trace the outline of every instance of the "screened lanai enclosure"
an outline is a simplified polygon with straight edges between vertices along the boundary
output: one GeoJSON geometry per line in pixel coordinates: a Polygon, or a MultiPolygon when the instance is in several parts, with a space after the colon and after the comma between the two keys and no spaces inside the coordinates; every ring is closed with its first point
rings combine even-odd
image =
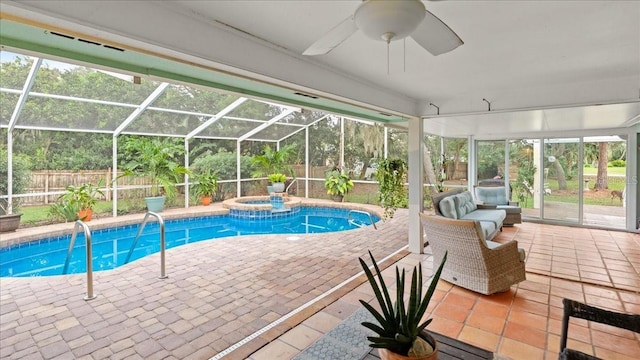
{"type": "MultiPolygon", "coordinates": [[[[179,195],[170,199],[169,206],[178,207],[194,205],[198,201],[187,185],[197,183],[197,175],[211,170],[218,176],[218,189],[214,195],[214,202],[238,196],[266,194],[267,177],[257,170],[252,159],[263,153],[265,146],[290,152],[287,192],[301,197],[330,198],[325,189],[327,171],[337,168],[354,180],[355,186],[345,201],[378,204],[376,173],[378,161],[385,158],[409,159],[408,121],[383,124],[362,118],[350,117],[248,97],[202,85],[149,76],[126,75],[113,69],[35,55],[3,50],[1,54],[0,101],[0,160],[1,164],[0,199],[9,214],[20,206],[51,206],[69,185],[96,184],[104,191],[103,207],[113,215],[145,211],[141,198],[150,194],[149,179],[124,176],[123,165],[128,160],[125,149],[131,139],[150,138],[168,149],[175,149],[175,162],[192,170],[178,183],[179,195]]],[[[637,209],[627,206],[627,193],[637,197],[637,155],[635,133],[621,130],[593,131],[578,133],[558,130],[544,133],[534,127],[539,120],[543,127],[576,121],[587,125],[591,120],[614,115],[631,123],[637,120],[638,103],[568,108],[461,116],[424,118],[422,145],[424,176],[422,206],[429,209],[431,193],[457,187],[468,188],[497,179],[509,185],[511,200],[520,202],[524,219],[621,229],[635,229],[637,209]],[[508,124],[509,128],[501,128],[491,122],[508,124]],[[486,133],[491,126],[497,134],[486,133]]]]}
{"type": "Polygon", "coordinates": [[[126,156],[124,149],[130,138],[148,137],[163,143],[166,148],[181,147],[176,161],[192,170],[179,185],[180,195],[172,199],[172,206],[188,206],[196,201],[189,193],[188,183],[193,183],[198,173],[209,169],[217,174],[219,187],[214,200],[246,195],[266,194],[267,178],[257,172],[250,159],[263,152],[265,145],[275,149],[293,149],[289,161],[294,172],[288,176],[288,192],[303,197],[328,198],[324,185],[326,171],[338,167],[357,183],[350,195],[351,202],[377,203],[375,175],[377,160],[389,156],[407,159],[406,130],[388,128],[370,121],[345,117],[248,98],[186,83],[166,82],[161,79],[134,76],[6,51],[1,52],[0,100],[3,170],[12,186],[4,185],[1,196],[8,205],[41,205],[54,203],[66,186],[87,183],[99,184],[104,193],[104,199],[112,201],[113,215],[136,209],[132,200],[150,193],[148,180],[122,176],[122,163],[126,156]]]}

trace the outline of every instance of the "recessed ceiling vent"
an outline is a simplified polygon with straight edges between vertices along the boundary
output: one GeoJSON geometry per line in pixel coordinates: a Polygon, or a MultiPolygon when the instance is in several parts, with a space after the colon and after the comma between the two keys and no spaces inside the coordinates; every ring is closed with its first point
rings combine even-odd
{"type": "Polygon", "coordinates": [[[300,96],[306,97],[314,99],[318,99],[318,97],[316,96],[311,95],[298,92],[296,92],[293,94],[300,96]]]}
{"type": "Polygon", "coordinates": [[[61,37],[67,39],[72,40],[76,40],[83,43],[99,46],[101,46],[108,49],[115,50],[120,52],[124,52],[125,50],[114,46],[103,44],[93,41],[85,39],[80,38],[76,38],[72,36],[52,31],[47,31],[49,34],[61,37]]]}

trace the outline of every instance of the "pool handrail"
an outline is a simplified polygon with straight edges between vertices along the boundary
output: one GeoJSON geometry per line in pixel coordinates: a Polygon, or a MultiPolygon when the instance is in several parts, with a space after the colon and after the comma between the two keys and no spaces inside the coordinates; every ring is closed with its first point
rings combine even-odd
{"type": "Polygon", "coordinates": [[[368,216],[375,230],[376,229],[377,231],[377,227],[374,221],[373,217],[370,212],[358,210],[350,210],[347,215],[347,219],[349,223],[359,227],[363,227],[363,225],[357,223],[351,219],[351,213],[355,212],[356,213],[364,214],[368,216]]]}
{"type": "Polygon", "coordinates": [[[139,238],[143,231],[146,224],[147,224],[149,217],[155,217],[158,221],[160,229],[160,258],[161,266],[159,279],[164,279],[168,278],[165,271],[165,223],[163,219],[159,214],[154,212],[148,211],[145,216],[142,222],[135,238],[133,242],[126,258],[124,264],[128,263],[139,238]]]}
{"type": "Polygon", "coordinates": [[[92,238],[90,229],[86,223],[81,220],[77,220],[74,225],[74,229],[71,238],[63,271],[63,276],[67,273],[71,255],[77,235],[78,228],[81,227],[84,233],[86,244],[86,262],[87,284],[87,293],[84,299],[86,301],[95,299],[98,295],[93,293],[92,259],[92,238]]]}
{"type": "Polygon", "coordinates": [[[293,178],[293,180],[291,182],[286,188],[284,192],[288,194],[289,189],[297,180],[297,178],[293,178]]]}

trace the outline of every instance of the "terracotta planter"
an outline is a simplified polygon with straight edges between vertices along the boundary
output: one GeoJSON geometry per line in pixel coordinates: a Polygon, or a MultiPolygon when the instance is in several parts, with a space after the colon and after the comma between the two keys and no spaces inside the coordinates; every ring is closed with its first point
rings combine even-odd
{"type": "Polygon", "coordinates": [[[379,349],[379,353],[381,360],[434,360],[438,359],[438,345],[435,339],[430,335],[424,331],[420,333],[420,337],[426,340],[434,349],[433,353],[427,356],[421,357],[410,357],[394,353],[386,349],[379,349]]]}
{"type": "Polygon", "coordinates": [[[209,206],[211,203],[211,196],[202,196],[201,199],[201,204],[204,206],[209,206]]]}
{"type": "Polygon", "coordinates": [[[0,232],[9,232],[14,231],[19,227],[22,214],[10,214],[8,215],[0,215],[0,232]]]}
{"type": "Polygon", "coordinates": [[[86,222],[91,221],[93,212],[92,209],[86,209],[84,210],[80,210],[78,213],[78,218],[83,221],[86,222]]]}

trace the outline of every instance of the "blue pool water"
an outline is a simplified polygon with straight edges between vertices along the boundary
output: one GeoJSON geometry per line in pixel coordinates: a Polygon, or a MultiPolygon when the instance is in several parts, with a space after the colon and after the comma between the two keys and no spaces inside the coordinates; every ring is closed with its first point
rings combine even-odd
{"type": "MultiPolygon", "coordinates": [[[[277,216],[255,216],[248,218],[228,215],[169,220],[165,222],[165,237],[167,249],[195,242],[225,237],[255,234],[299,234],[344,231],[372,224],[366,214],[354,212],[349,216],[352,222],[348,221],[348,209],[301,207],[290,215],[281,213],[277,216]]],[[[0,249],[0,277],[20,277],[62,275],[71,236],[67,235],[12,246],[0,249]]],[[[139,228],[139,224],[92,231],[93,254],[92,258],[94,271],[108,270],[123,265],[139,228]]],[[[148,222],[137,242],[129,262],[156,253],[160,251],[159,226],[157,222],[148,222]]],[[[67,273],[84,273],[86,269],[86,249],[84,235],[78,232],[67,273]]],[[[380,220],[374,216],[374,221],[380,220]]]]}

